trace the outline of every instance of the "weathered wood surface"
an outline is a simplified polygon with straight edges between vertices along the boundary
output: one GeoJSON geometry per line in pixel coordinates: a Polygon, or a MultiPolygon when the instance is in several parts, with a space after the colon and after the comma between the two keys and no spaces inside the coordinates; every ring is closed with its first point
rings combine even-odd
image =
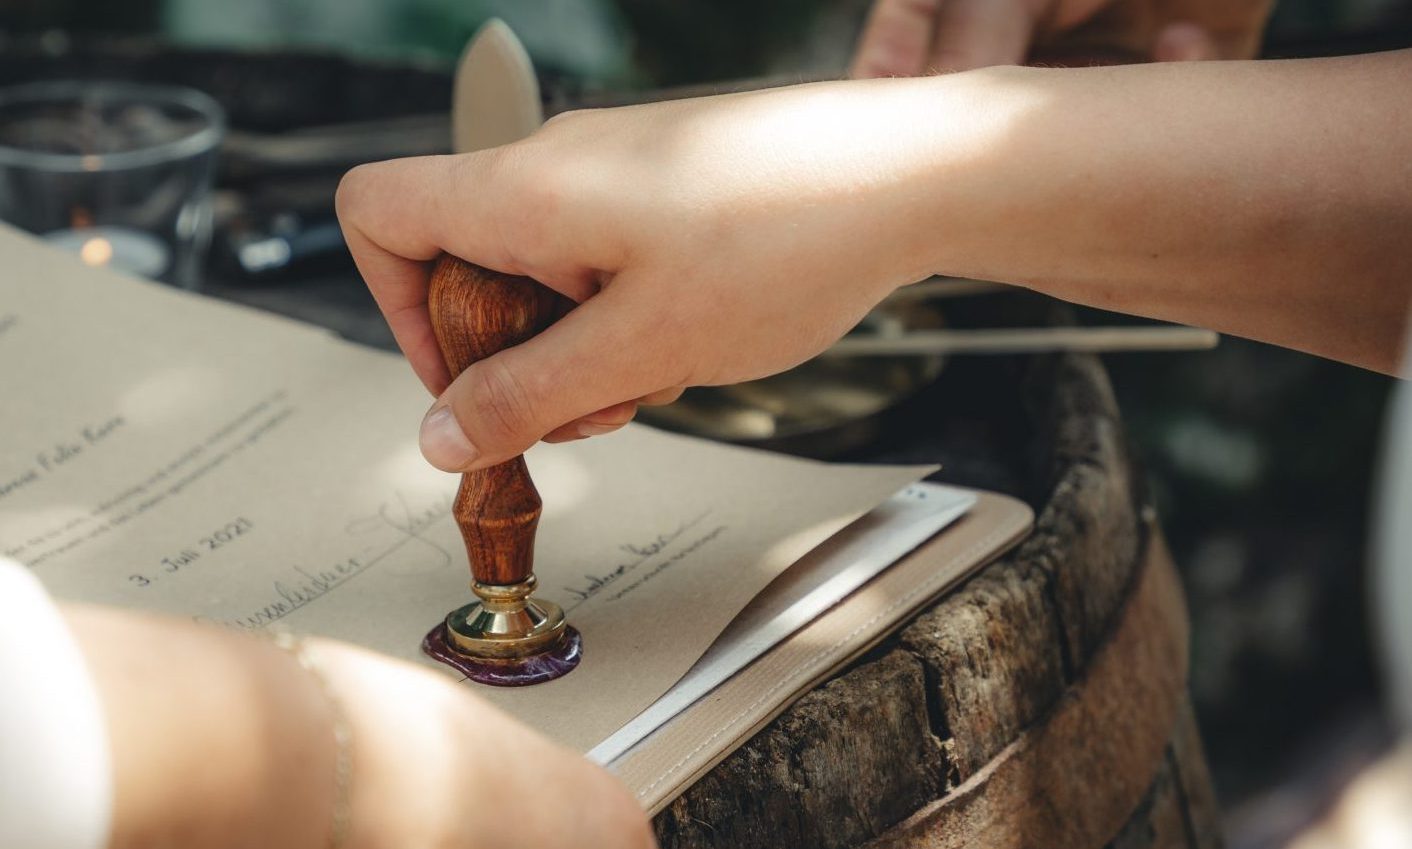
{"type": "Polygon", "coordinates": [[[1218,849],[1223,843],[1219,826],[1218,809],[1213,796],[1190,702],[1185,699],[1180,705],[1172,739],[1163,755],[1159,770],[1147,792],[1126,824],[1108,845],[1107,849],[1218,849]]]}
{"type": "MultiPolygon", "coordinates": [[[[1029,468],[1037,515],[1036,531],[1009,555],[992,564],[858,664],[802,699],[655,818],[656,831],[662,847],[854,847],[882,838],[879,846],[904,846],[896,827],[975,777],[1028,730],[1049,719],[1062,695],[1080,680],[1123,609],[1146,544],[1141,505],[1111,390],[1098,360],[1084,355],[1033,359],[1026,367],[1020,391],[1036,449],[1029,468]]],[[[1182,710],[1128,823],[1111,835],[1114,848],[1220,846],[1213,798],[1189,710],[1182,710]]]]}
{"type": "Polygon", "coordinates": [[[1026,849],[1038,846],[1099,847],[1119,832],[1147,794],[1164,761],[1185,693],[1187,662],[1187,616],[1174,568],[1160,543],[1149,547],[1131,594],[1126,599],[1110,636],[1102,643],[1080,676],[1045,714],[946,796],[928,805],[869,845],[870,849],[1026,849]]]}

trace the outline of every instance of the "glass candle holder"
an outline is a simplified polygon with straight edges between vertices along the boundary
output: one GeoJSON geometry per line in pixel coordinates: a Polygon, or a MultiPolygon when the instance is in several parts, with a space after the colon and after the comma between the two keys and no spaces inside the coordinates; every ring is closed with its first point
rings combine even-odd
{"type": "Polygon", "coordinates": [[[0,89],[0,219],[39,235],[92,265],[103,265],[189,289],[197,289],[212,227],[211,197],[217,150],[225,131],[224,113],[215,101],[200,92],[182,87],[116,82],[73,82],[34,83],[0,89]]]}

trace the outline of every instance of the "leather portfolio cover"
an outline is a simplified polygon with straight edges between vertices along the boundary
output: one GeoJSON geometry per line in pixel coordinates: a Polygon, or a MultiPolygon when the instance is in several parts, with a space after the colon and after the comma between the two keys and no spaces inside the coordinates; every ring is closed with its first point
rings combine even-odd
{"type": "MultiPolygon", "coordinates": [[[[1025,503],[1008,496],[977,490],[977,502],[963,518],[872,579],[867,584],[781,642],[608,765],[650,813],[655,814],[808,691],[899,628],[909,618],[1017,543],[1031,528],[1034,514],[1025,503]]],[[[776,587],[772,583],[755,602],[761,604],[776,587]]]]}

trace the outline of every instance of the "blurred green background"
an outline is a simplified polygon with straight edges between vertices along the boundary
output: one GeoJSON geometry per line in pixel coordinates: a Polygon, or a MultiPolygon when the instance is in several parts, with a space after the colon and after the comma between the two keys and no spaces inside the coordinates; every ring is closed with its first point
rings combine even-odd
{"type": "MultiPolygon", "coordinates": [[[[60,30],[76,33],[160,33],[181,44],[262,49],[319,47],[370,57],[453,59],[475,28],[488,17],[499,16],[511,23],[541,66],[616,85],[631,81],[662,84],[729,78],[765,72],[822,51],[814,42],[823,34],[852,33],[867,4],[864,0],[461,0],[185,0],[0,0],[0,28],[13,32],[60,30]]],[[[1279,3],[1270,30],[1272,41],[1291,42],[1361,31],[1407,15],[1398,0],[1285,0],[1279,3]]]]}

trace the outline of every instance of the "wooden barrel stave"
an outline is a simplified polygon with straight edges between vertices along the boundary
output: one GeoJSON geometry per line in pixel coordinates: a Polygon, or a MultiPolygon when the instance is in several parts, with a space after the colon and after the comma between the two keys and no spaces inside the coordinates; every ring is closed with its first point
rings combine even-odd
{"type": "MultiPolygon", "coordinates": [[[[940,845],[902,841],[906,823],[988,768],[1008,747],[1049,720],[1061,698],[1082,680],[1092,658],[1106,646],[1131,594],[1150,539],[1112,391],[1100,363],[1090,356],[1070,355],[1034,359],[1020,385],[1036,441],[1034,463],[1038,512],[1035,532],[1021,545],[914,620],[903,632],[836,678],[805,696],[656,818],[655,827],[663,848],[721,846],[822,847],[940,845]]],[[[1208,847],[1220,845],[1219,823],[1193,720],[1183,698],[1175,698],[1163,748],[1153,750],[1141,785],[1128,789],[1130,817],[1113,821],[1110,834],[1087,845],[1208,847]]],[[[983,832],[969,835],[957,845],[999,846],[983,832]]]]}

